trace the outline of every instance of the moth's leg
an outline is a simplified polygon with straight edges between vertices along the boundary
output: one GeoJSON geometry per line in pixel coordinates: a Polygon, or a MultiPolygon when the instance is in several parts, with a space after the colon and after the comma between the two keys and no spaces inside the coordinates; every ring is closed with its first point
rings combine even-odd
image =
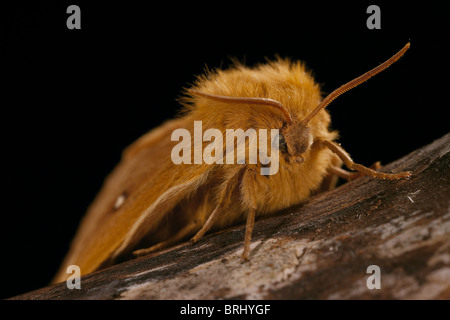
{"type": "Polygon", "coordinates": [[[226,207],[230,201],[232,192],[238,180],[239,176],[239,171],[232,176],[228,182],[227,186],[223,189],[219,197],[218,203],[211,214],[208,218],[206,222],[197,233],[191,240],[191,243],[194,243],[204,236],[205,233],[210,230],[217,218],[220,214],[220,209],[226,207]]]}
{"type": "MultiPolygon", "coordinates": [[[[360,172],[351,172],[336,166],[331,166],[328,170],[328,172],[341,178],[349,181],[357,178],[364,175],[360,172]]],[[[373,170],[377,170],[381,167],[381,163],[378,161],[370,166],[369,168],[373,170]]]]}
{"type": "Polygon", "coordinates": [[[255,220],[256,209],[254,208],[249,208],[249,211],[247,216],[246,229],[244,241],[244,248],[242,256],[242,260],[249,260],[250,247],[252,234],[254,228],[255,220]]]}
{"type": "Polygon", "coordinates": [[[347,180],[351,180],[353,175],[356,173],[354,172],[350,172],[340,167],[333,166],[328,169],[328,172],[337,176],[343,179],[347,180]]]}
{"type": "Polygon", "coordinates": [[[328,148],[340,158],[349,169],[358,171],[359,173],[376,178],[383,179],[393,180],[405,178],[409,178],[413,174],[409,171],[394,174],[379,172],[364,166],[360,164],[354,163],[348,153],[340,146],[336,143],[331,141],[325,140],[318,141],[324,146],[328,148]]]}
{"type": "Polygon", "coordinates": [[[248,207],[248,211],[246,225],[246,229],[244,241],[244,248],[242,256],[242,260],[248,260],[249,258],[252,233],[254,228],[256,211],[257,207],[256,203],[255,186],[255,177],[256,171],[249,169],[245,171],[241,186],[242,194],[244,198],[244,202],[248,207]]]}
{"type": "Polygon", "coordinates": [[[207,231],[212,227],[217,217],[220,210],[221,204],[220,202],[215,208],[209,217],[206,222],[193,238],[190,240],[192,244],[193,243],[197,242],[200,238],[202,238],[207,231]]]}
{"type": "Polygon", "coordinates": [[[139,256],[155,252],[168,247],[178,242],[190,234],[191,234],[196,230],[198,230],[199,226],[199,221],[193,221],[182,228],[173,236],[169,240],[158,243],[148,248],[142,249],[137,250],[133,252],[133,255],[139,256]]]}

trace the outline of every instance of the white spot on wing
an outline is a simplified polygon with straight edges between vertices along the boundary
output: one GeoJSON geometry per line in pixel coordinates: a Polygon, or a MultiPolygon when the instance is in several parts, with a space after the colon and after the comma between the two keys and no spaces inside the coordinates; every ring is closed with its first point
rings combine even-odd
{"type": "Polygon", "coordinates": [[[119,209],[123,204],[124,203],[126,198],[125,194],[120,194],[122,195],[118,196],[115,202],[114,207],[115,210],[119,209]]]}

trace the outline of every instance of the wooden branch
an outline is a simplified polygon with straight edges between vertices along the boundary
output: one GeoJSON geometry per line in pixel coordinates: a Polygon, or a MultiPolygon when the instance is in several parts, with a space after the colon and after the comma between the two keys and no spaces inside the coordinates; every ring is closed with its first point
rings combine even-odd
{"type": "Polygon", "coordinates": [[[450,133],[438,140],[382,168],[386,172],[413,171],[414,175],[408,180],[386,181],[363,177],[345,184],[333,191],[316,196],[307,203],[287,209],[275,216],[258,220],[255,226],[250,263],[241,263],[240,256],[243,246],[245,227],[239,226],[207,236],[194,245],[184,243],[160,253],[135,259],[81,278],[81,289],[68,289],[65,283],[50,286],[18,296],[12,299],[227,299],[235,298],[250,299],[450,299],[450,133]],[[366,272],[369,265],[378,265],[381,271],[381,289],[368,289],[366,282],[371,275],[366,272]]]}

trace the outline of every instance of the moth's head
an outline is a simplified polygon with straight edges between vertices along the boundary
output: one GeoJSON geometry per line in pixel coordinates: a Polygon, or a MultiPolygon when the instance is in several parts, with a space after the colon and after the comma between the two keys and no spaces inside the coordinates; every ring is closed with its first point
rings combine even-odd
{"type": "Polygon", "coordinates": [[[303,154],[307,152],[311,146],[313,142],[313,137],[310,128],[306,125],[302,124],[302,122],[295,119],[291,122],[286,124],[281,128],[279,136],[279,146],[280,150],[299,160],[303,159],[303,154]]]}

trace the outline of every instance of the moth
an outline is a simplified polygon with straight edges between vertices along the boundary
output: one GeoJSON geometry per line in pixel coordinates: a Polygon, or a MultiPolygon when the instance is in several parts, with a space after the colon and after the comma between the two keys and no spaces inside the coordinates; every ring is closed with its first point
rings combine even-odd
{"type": "MultiPolygon", "coordinates": [[[[196,242],[208,231],[222,229],[238,223],[246,223],[242,260],[249,259],[252,232],[256,217],[263,216],[305,201],[313,194],[334,188],[338,176],[348,180],[364,175],[379,179],[396,180],[410,177],[411,172],[386,173],[377,171],[379,164],[371,168],[355,163],[344,149],[336,142],[339,133],[330,129],[331,118],[325,107],[339,96],[387,68],[401,57],[411,47],[408,42],[401,50],[385,62],[357,78],[343,85],[322,99],[320,88],[302,63],[279,58],[274,61],[252,67],[237,64],[229,69],[210,71],[199,77],[187,91],[182,101],[185,110],[180,117],[169,121],[150,131],[124,150],[121,161],[105,181],[102,188],[82,220],[77,233],[54,281],[58,282],[67,280],[66,268],[70,265],[78,265],[83,275],[131,257],[157,251],[187,239],[196,242]],[[265,164],[247,162],[234,164],[195,162],[175,164],[170,155],[178,142],[172,140],[172,133],[179,128],[194,134],[194,121],[201,121],[204,130],[215,128],[224,133],[227,129],[278,129],[279,170],[274,175],[261,175],[260,170],[265,164]],[[352,171],[342,169],[342,163],[352,171]]],[[[203,141],[201,146],[203,151],[209,142],[203,141]]]]}

